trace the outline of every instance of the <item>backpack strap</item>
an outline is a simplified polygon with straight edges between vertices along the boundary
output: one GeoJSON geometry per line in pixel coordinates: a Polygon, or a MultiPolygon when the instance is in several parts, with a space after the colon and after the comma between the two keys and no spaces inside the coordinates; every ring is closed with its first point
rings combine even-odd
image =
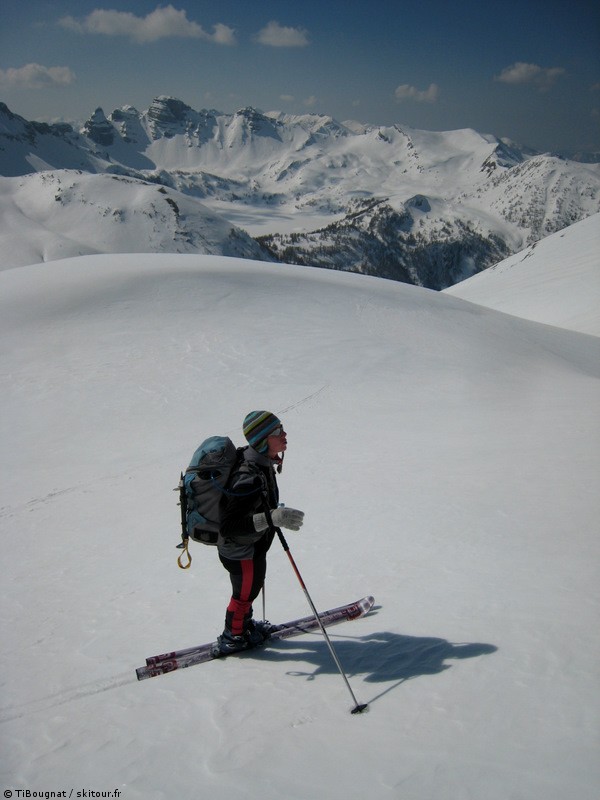
{"type": "Polygon", "coordinates": [[[251,475],[257,477],[260,481],[261,485],[261,489],[253,488],[243,491],[234,491],[226,486],[218,486],[222,493],[228,497],[246,497],[259,492],[263,493],[265,486],[265,477],[263,472],[253,463],[244,459],[243,454],[247,447],[242,447],[238,449],[238,459],[231,473],[229,484],[231,484],[234,476],[242,474],[251,475]]]}

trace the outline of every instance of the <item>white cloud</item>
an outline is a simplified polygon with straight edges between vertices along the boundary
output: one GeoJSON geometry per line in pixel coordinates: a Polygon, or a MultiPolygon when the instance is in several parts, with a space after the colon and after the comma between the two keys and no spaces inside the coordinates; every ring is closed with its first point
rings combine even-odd
{"type": "Polygon", "coordinates": [[[312,95],[308,97],[303,101],[304,106],[309,107],[309,108],[315,106],[317,102],[317,97],[313,95],[312,95]]]}
{"type": "Polygon", "coordinates": [[[63,27],[76,32],[112,36],[126,36],[139,43],[153,42],[163,38],[194,38],[212,41],[218,44],[230,45],[235,43],[234,30],[220,23],[214,26],[214,34],[207,33],[198,23],[188,20],[186,10],[176,10],[172,5],[163,7],[158,7],[144,17],[139,17],[130,12],[122,12],[113,10],[97,9],[81,20],[69,16],[62,18],[59,22],[63,27]]]}
{"type": "Polygon", "coordinates": [[[75,74],[66,66],[47,67],[36,63],[30,63],[20,68],[9,68],[5,70],[0,70],[0,87],[7,89],[40,89],[71,84],[75,79],[75,74]]]}
{"type": "Polygon", "coordinates": [[[517,63],[503,69],[499,76],[495,76],[495,80],[509,84],[517,85],[520,84],[531,84],[536,86],[541,89],[547,89],[551,87],[559,77],[565,74],[565,69],[559,67],[547,68],[543,68],[537,65],[523,62],[515,62],[517,63]]]}
{"type": "Polygon", "coordinates": [[[237,44],[236,43],[235,33],[233,29],[223,24],[219,23],[214,26],[214,33],[211,38],[216,44],[231,45],[237,44]]]}
{"type": "Polygon", "coordinates": [[[439,89],[438,85],[431,83],[429,87],[425,90],[421,90],[407,84],[399,85],[395,91],[395,97],[398,102],[403,102],[407,100],[412,100],[419,103],[432,103],[436,102],[439,94],[439,89]]]}
{"type": "Polygon", "coordinates": [[[274,47],[302,47],[309,44],[306,30],[299,28],[281,26],[277,21],[272,21],[258,33],[256,39],[261,44],[274,47]]]}

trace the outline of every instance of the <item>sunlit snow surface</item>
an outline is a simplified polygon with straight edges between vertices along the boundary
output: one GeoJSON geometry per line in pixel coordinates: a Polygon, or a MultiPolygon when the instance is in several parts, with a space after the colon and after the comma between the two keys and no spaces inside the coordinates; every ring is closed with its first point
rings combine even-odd
{"type": "Polygon", "coordinates": [[[600,214],[596,214],[544,239],[487,270],[444,291],[449,294],[492,308],[529,319],[600,336],[600,214]]]}
{"type": "MultiPolygon", "coordinates": [[[[597,800],[600,777],[598,762],[598,577],[600,338],[501,314],[448,295],[376,279],[209,255],[84,256],[0,273],[2,482],[1,671],[2,786],[11,789],[120,791],[125,800],[174,798],[332,800],[484,800],[597,800]],[[149,654],[211,640],[221,629],[230,585],[213,549],[195,546],[190,571],[177,570],[178,512],[173,487],[200,439],[217,432],[242,443],[241,420],[255,408],[268,408],[282,417],[290,443],[280,481],[282,501],[307,512],[304,528],[287,539],[317,608],[325,609],[373,593],[377,610],[366,618],[332,629],[332,639],[357,697],[371,706],[369,714],[350,716],[351,700],[320,636],[305,636],[247,656],[202,665],[138,683],[134,671],[149,654]]],[[[308,613],[305,597],[278,543],[270,555],[266,595],[267,617],[278,622],[308,613]]]]}

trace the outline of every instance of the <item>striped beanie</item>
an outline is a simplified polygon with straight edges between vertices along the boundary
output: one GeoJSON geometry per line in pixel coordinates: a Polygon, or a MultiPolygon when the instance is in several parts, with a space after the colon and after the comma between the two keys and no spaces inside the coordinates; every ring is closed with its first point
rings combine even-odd
{"type": "Polygon", "coordinates": [[[266,454],[268,449],[267,437],[278,427],[282,424],[278,417],[270,412],[261,410],[250,412],[245,418],[243,424],[243,433],[249,444],[258,452],[262,454],[266,454]]]}

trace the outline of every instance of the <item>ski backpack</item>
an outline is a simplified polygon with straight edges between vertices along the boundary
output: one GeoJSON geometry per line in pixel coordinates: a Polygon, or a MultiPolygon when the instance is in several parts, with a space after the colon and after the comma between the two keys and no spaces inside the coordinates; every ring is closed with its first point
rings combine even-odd
{"type": "Polygon", "coordinates": [[[241,461],[244,448],[236,448],[230,438],[221,436],[212,436],[203,441],[194,453],[186,472],[181,474],[178,488],[181,513],[182,541],[177,547],[184,551],[178,558],[178,565],[183,569],[188,569],[192,560],[188,550],[188,539],[207,545],[217,545],[221,513],[225,499],[229,493],[227,487],[234,469],[241,461]],[[182,563],[184,552],[188,561],[186,565],[182,563]]]}

